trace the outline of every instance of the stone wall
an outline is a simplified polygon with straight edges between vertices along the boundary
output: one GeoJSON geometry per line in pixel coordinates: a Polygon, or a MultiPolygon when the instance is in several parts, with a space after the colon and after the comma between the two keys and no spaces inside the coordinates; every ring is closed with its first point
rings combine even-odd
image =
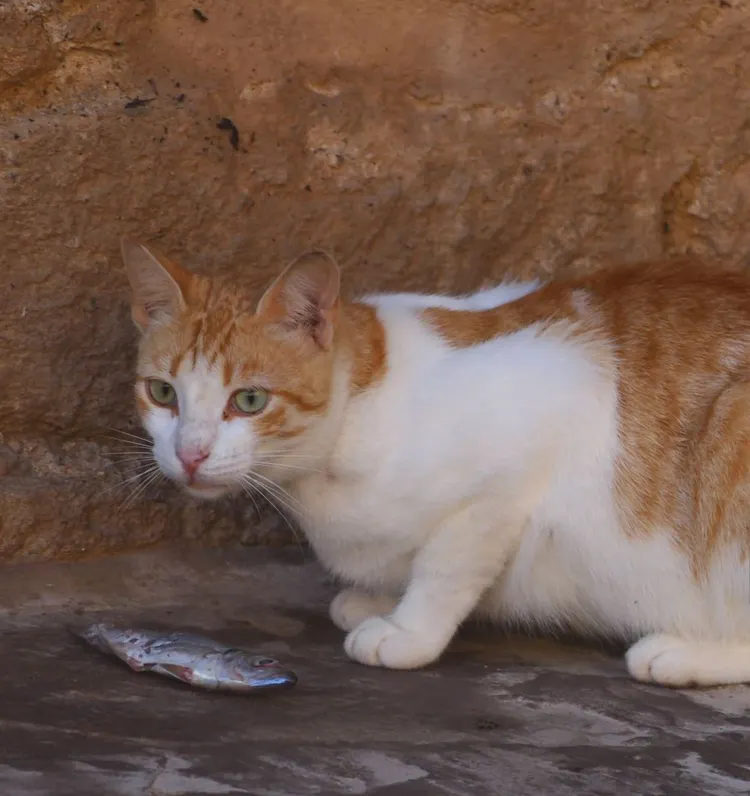
{"type": "Polygon", "coordinates": [[[343,264],[348,289],[470,290],[504,275],[546,275],[683,252],[739,263],[750,246],[750,3],[738,0],[245,0],[147,0],[1,0],[0,9],[0,246],[3,281],[0,309],[0,557],[20,559],[74,556],[151,544],[169,538],[256,542],[282,539],[281,526],[266,514],[259,523],[246,505],[195,506],[166,487],[123,505],[129,487],[119,488],[127,469],[109,429],[135,430],[129,384],[136,337],[128,316],[126,284],[117,253],[119,235],[134,234],[205,273],[230,272],[258,290],[296,253],[313,244],[330,248],[343,264]],[[231,119],[238,135],[234,138],[221,119],[231,119]]]}

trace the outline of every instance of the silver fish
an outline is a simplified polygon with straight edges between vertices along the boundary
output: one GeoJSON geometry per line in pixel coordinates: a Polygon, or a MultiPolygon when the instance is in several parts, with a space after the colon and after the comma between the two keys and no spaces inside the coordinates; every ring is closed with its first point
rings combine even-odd
{"type": "Polygon", "coordinates": [[[119,658],[135,671],[151,671],[206,690],[252,693],[293,687],[297,681],[297,676],[271,657],[255,655],[201,636],[180,632],[162,632],[116,626],[106,623],[96,623],[81,631],[73,631],[99,651],[119,658]]]}

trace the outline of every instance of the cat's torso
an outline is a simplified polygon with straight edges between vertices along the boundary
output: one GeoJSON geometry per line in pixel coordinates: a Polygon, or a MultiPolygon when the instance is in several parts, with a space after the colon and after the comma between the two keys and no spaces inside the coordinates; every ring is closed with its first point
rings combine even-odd
{"type": "Polygon", "coordinates": [[[750,277],[747,272],[683,262],[639,264],[539,285],[505,285],[467,297],[392,295],[349,304],[339,299],[340,270],[325,252],[309,251],[287,267],[258,301],[240,286],[192,274],[130,240],[122,248],[133,291],[132,317],[142,332],[135,399],[160,471],[198,497],[216,498],[240,488],[302,513],[302,525],[324,565],[351,585],[332,600],[329,616],[347,635],[343,646],[353,661],[399,669],[418,668],[438,659],[463,621],[474,612],[507,622],[635,637],[627,656],[628,669],[637,680],[673,686],[750,683],[750,277]]]}
{"type": "MultiPolygon", "coordinates": [[[[388,338],[388,370],[380,385],[350,400],[328,474],[313,474],[296,484],[296,495],[305,507],[304,528],[322,563],[347,582],[400,596],[409,580],[413,559],[443,518],[467,502],[482,496],[496,496],[498,514],[530,472],[536,473],[538,490],[522,538],[505,568],[478,607],[478,612],[512,622],[628,636],[667,626],[698,632],[709,623],[733,627],[737,619],[704,599],[670,525],[645,527],[618,494],[616,471],[623,461],[620,372],[609,367],[615,356],[614,341],[599,345],[528,327],[467,348],[451,348],[420,318],[423,296],[412,305],[405,297],[372,299],[388,338]]],[[[750,584],[732,574],[725,585],[741,600],[749,596],[750,584]]],[[[712,566],[726,569],[721,555],[712,566]]],[[[740,554],[732,547],[729,558],[740,554]]]]}

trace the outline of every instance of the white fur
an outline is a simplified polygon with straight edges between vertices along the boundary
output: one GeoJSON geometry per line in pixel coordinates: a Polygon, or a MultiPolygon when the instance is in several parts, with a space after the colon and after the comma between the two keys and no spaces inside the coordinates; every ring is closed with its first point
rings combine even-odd
{"type": "Polygon", "coordinates": [[[169,409],[153,408],[145,417],[144,426],[154,441],[153,450],[154,456],[162,472],[170,478],[196,494],[209,497],[224,493],[227,476],[247,471],[253,466],[256,447],[254,435],[247,435],[247,424],[240,418],[223,421],[223,411],[235,387],[224,385],[220,365],[209,366],[203,358],[194,363],[185,361],[175,377],[157,370],[144,375],[148,378],[161,378],[169,381],[176,390],[180,409],[179,414],[173,414],[169,409]],[[209,458],[200,468],[201,482],[199,486],[190,486],[177,454],[179,449],[203,448],[211,451],[209,458]]]}
{"type": "MultiPolygon", "coordinates": [[[[288,452],[289,443],[275,443],[271,449],[266,449],[258,435],[253,432],[252,419],[235,416],[224,420],[223,413],[233,392],[241,388],[270,386],[261,378],[253,379],[252,384],[241,381],[224,385],[221,361],[210,364],[200,355],[194,365],[191,358],[186,357],[176,375],[156,369],[140,374],[144,379],[155,378],[167,380],[176,389],[180,411],[176,415],[166,408],[152,407],[144,419],[144,426],[154,442],[153,449],[154,458],[163,473],[195,496],[203,499],[220,497],[230,489],[256,490],[267,493],[286,508],[290,507],[274,485],[273,478],[281,480],[297,470],[301,462],[314,466],[312,457],[297,457],[288,452]],[[197,448],[209,451],[209,457],[201,464],[196,481],[190,482],[177,455],[178,451],[197,448]]],[[[315,449],[317,440],[330,437],[329,420],[325,420],[307,434],[307,443],[315,449]]],[[[299,423],[305,423],[305,417],[297,417],[299,423]]],[[[139,389],[145,392],[145,383],[141,383],[139,389]]],[[[293,414],[295,409],[288,406],[287,411],[293,414]]]]}
{"type": "MultiPolygon", "coordinates": [[[[316,433],[295,449],[299,458],[320,456],[314,471],[297,480],[282,479],[304,510],[301,523],[322,563],[354,588],[344,590],[331,605],[332,620],[348,633],[344,648],[361,663],[409,669],[431,663],[442,653],[460,624],[471,614],[547,630],[568,629],[638,640],[626,659],[633,677],[671,686],[750,681],[750,577],[732,549],[717,556],[704,584],[696,582],[668,527],[635,537],[622,528],[613,493],[613,473],[618,451],[617,389],[614,375],[601,367],[586,342],[534,327],[469,348],[453,349],[421,320],[420,310],[429,305],[477,310],[514,300],[536,288],[535,284],[504,286],[464,298],[401,295],[370,297],[386,330],[389,366],[382,382],[356,397],[348,393],[345,363],[341,363],[328,417],[316,433]]],[[[213,436],[214,446],[207,473],[228,484],[257,465],[251,423],[222,429],[220,418],[227,394],[218,374],[205,371],[180,373],[178,392],[186,404],[187,418],[149,422],[160,465],[175,478],[174,443],[178,435],[213,436]]]]}

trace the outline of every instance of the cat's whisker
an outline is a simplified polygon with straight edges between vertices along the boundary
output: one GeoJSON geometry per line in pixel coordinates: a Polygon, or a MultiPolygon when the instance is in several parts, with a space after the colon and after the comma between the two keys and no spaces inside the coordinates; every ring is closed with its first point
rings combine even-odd
{"type": "Polygon", "coordinates": [[[103,455],[110,457],[118,457],[130,455],[149,455],[153,454],[153,450],[150,448],[134,448],[130,449],[126,449],[113,451],[106,451],[103,455]]]}
{"type": "Polygon", "coordinates": [[[297,513],[295,509],[283,500],[279,495],[268,488],[268,486],[261,483],[253,481],[253,485],[262,493],[267,500],[274,503],[274,505],[278,504],[287,510],[296,520],[297,513]]]}
{"type": "Polygon", "coordinates": [[[296,451],[292,449],[281,448],[271,449],[267,448],[259,452],[274,455],[283,455],[308,458],[319,458],[319,454],[302,452],[303,451],[296,451]]]}
{"type": "Polygon", "coordinates": [[[147,438],[127,437],[122,437],[110,435],[101,435],[100,440],[107,443],[115,442],[118,446],[129,449],[134,448],[149,448],[153,447],[153,440],[147,438]]]}
{"type": "Polygon", "coordinates": [[[118,482],[104,490],[101,494],[106,495],[110,493],[116,494],[133,482],[150,474],[159,469],[157,464],[154,462],[143,461],[135,464],[135,465],[126,469],[122,477],[118,482]]]}
{"type": "Polygon", "coordinates": [[[143,479],[141,483],[137,486],[131,494],[118,508],[118,513],[133,504],[137,499],[141,495],[152,485],[164,477],[158,465],[145,473],[140,473],[136,476],[143,479]]]}
{"type": "Polygon", "coordinates": [[[263,485],[252,480],[252,476],[245,475],[241,477],[247,486],[255,488],[266,500],[269,504],[278,514],[284,521],[289,528],[301,550],[304,552],[304,546],[297,531],[281,509],[277,506],[270,493],[263,488],[263,485]]]}
{"type": "Polygon", "coordinates": [[[126,453],[141,450],[145,450],[149,451],[153,450],[153,444],[140,444],[130,443],[126,441],[119,441],[119,447],[108,449],[107,452],[110,455],[114,453],[122,452],[126,453]]]}
{"type": "Polygon", "coordinates": [[[257,463],[261,466],[270,467],[278,467],[284,469],[293,470],[305,473],[322,473],[325,471],[315,468],[290,464],[271,460],[259,459],[257,463]]]}
{"type": "Polygon", "coordinates": [[[263,461],[262,464],[264,465],[305,472],[323,473],[323,471],[318,468],[313,468],[305,466],[295,465],[273,461],[263,461]]]}
{"type": "Polygon", "coordinates": [[[158,468],[158,465],[154,465],[150,466],[148,463],[144,462],[145,463],[138,463],[132,466],[125,469],[124,474],[129,477],[138,473],[151,472],[155,467],[158,468]]]}
{"type": "Polygon", "coordinates": [[[152,451],[134,451],[130,452],[123,452],[107,460],[111,464],[129,463],[134,460],[150,461],[154,461],[155,459],[152,451]]]}
{"type": "Polygon", "coordinates": [[[321,460],[319,455],[299,453],[284,451],[260,451],[257,456],[264,457],[272,457],[275,459],[304,459],[321,460]]]}
{"type": "Polygon", "coordinates": [[[144,464],[154,460],[149,457],[144,455],[143,456],[130,458],[120,458],[116,460],[110,460],[105,463],[106,467],[119,471],[124,468],[129,468],[140,464],[144,464]]]}
{"type": "Polygon", "coordinates": [[[150,473],[159,467],[145,462],[139,462],[132,466],[116,472],[122,476],[115,484],[104,491],[104,494],[114,491],[116,493],[133,481],[150,473]]]}
{"type": "Polygon", "coordinates": [[[112,427],[106,427],[108,431],[112,432],[116,434],[131,438],[137,440],[145,441],[149,441],[147,436],[140,434],[136,434],[120,429],[112,427]]]}
{"type": "Polygon", "coordinates": [[[256,500],[254,495],[251,490],[247,488],[239,476],[234,476],[232,479],[251,499],[255,508],[257,517],[260,517],[261,513],[259,505],[256,500]]]}
{"type": "Polygon", "coordinates": [[[110,441],[114,441],[118,443],[119,446],[123,446],[123,449],[130,450],[136,449],[140,449],[149,450],[153,448],[153,443],[138,443],[134,441],[112,438],[110,438],[110,441]]]}
{"type": "Polygon", "coordinates": [[[290,509],[300,514],[304,514],[304,506],[285,489],[270,479],[262,475],[256,471],[252,471],[251,476],[258,479],[279,494],[285,499],[291,502],[299,508],[293,509],[290,505],[290,509]]]}
{"type": "Polygon", "coordinates": [[[153,461],[153,456],[149,456],[147,452],[135,454],[131,456],[119,456],[115,459],[111,459],[106,463],[111,467],[118,467],[122,465],[129,465],[135,462],[144,462],[153,461]]]}
{"type": "Polygon", "coordinates": [[[162,480],[163,476],[158,471],[144,480],[140,486],[132,493],[129,499],[125,501],[120,509],[122,511],[135,503],[139,497],[145,493],[149,487],[162,480]]]}
{"type": "Polygon", "coordinates": [[[150,470],[158,467],[158,464],[151,458],[145,457],[141,459],[118,464],[123,467],[125,472],[133,472],[140,468],[144,470],[150,470]]]}
{"type": "Polygon", "coordinates": [[[291,496],[286,494],[283,490],[277,487],[273,482],[266,480],[261,480],[256,472],[245,474],[244,478],[261,488],[262,487],[265,493],[273,495],[277,500],[281,504],[295,516],[302,513],[300,503],[298,508],[286,498],[294,500],[291,496]]]}

